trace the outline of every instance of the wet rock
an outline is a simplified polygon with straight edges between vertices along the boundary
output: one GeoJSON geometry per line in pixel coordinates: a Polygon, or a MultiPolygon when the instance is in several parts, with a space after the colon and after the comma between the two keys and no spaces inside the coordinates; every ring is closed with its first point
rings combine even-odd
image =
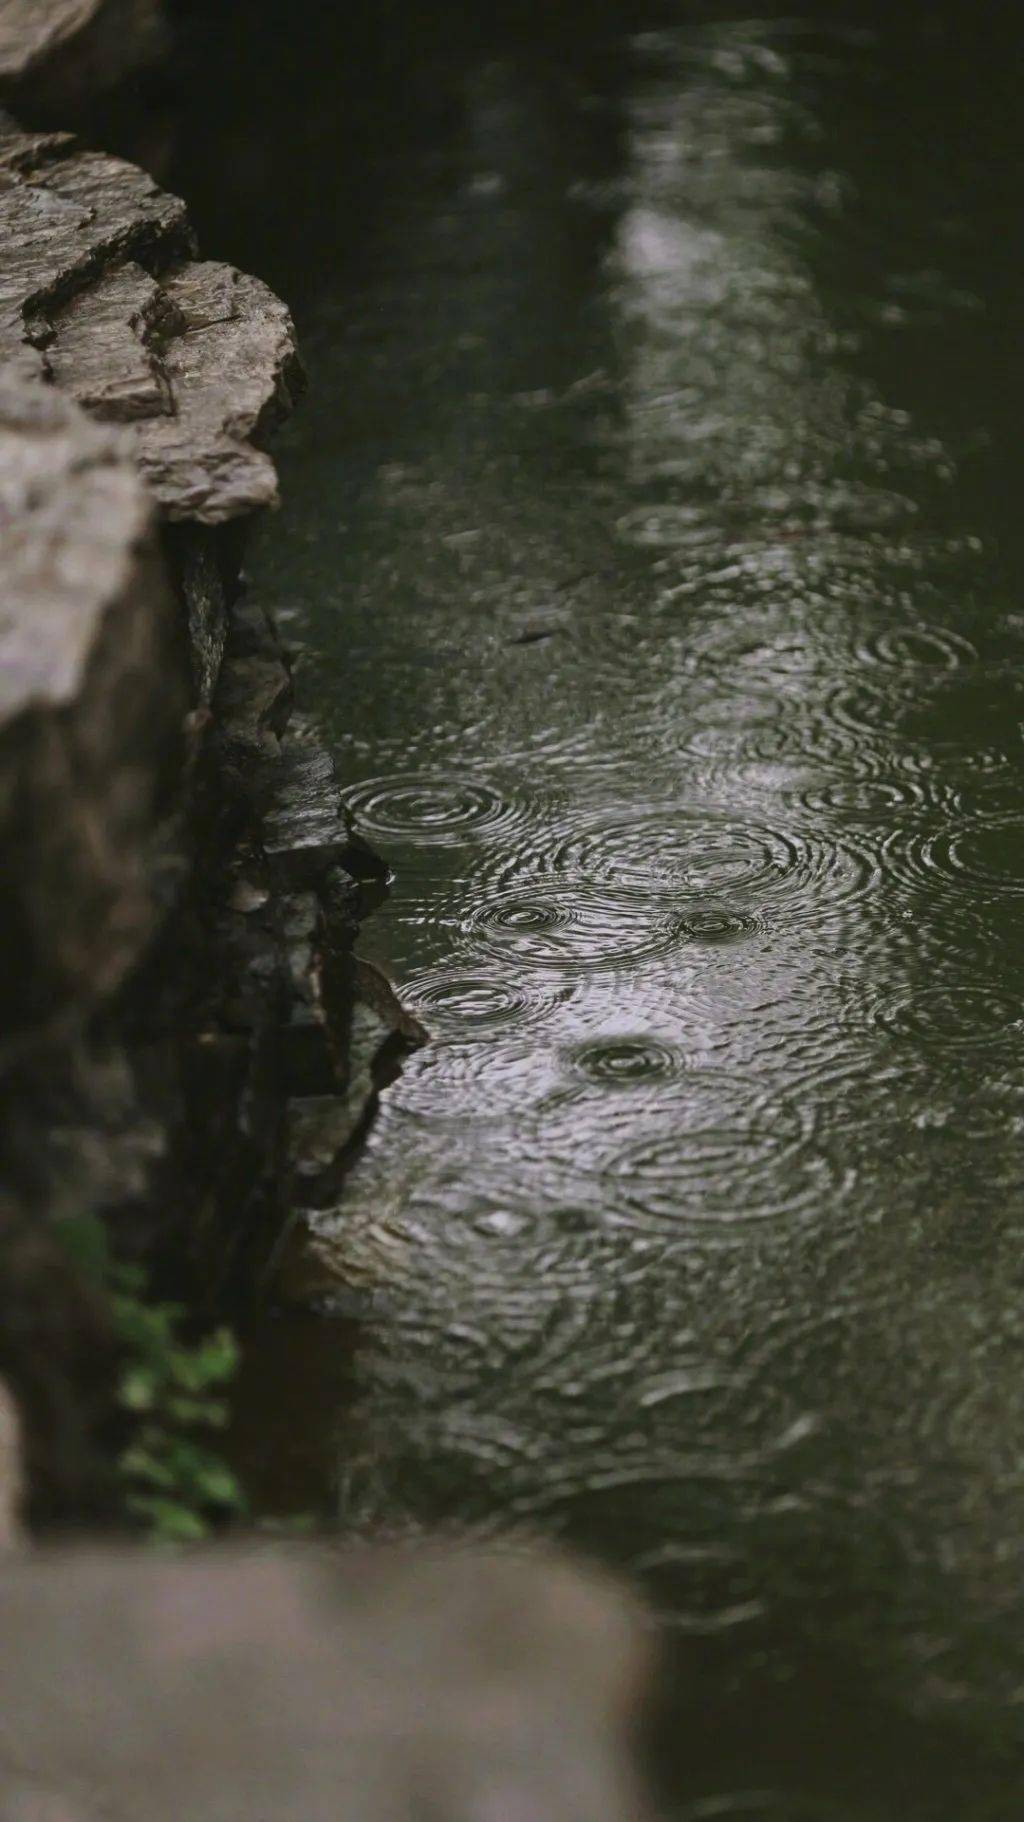
{"type": "Polygon", "coordinates": [[[28,108],[72,106],[85,95],[92,96],[114,85],[156,58],[166,46],[166,35],[160,0],[5,0],[0,13],[0,95],[28,108]]]}
{"type": "Polygon", "coordinates": [[[0,191],[0,226],[8,249],[0,289],[0,358],[14,359],[67,391],[95,417],[124,424],[134,438],[136,459],[166,518],[216,526],[277,501],[274,463],[257,445],[289,409],[302,377],[290,317],[284,305],[258,280],[215,262],[195,262],[184,204],[161,190],[139,170],[121,160],[78,149],[68,135],[25,134],[0,131],[0,169],[9,181],[0,191]]]}
{"type": "Polygon", "coordinates": [[[261,808],[264,846],[270,865],[279,878],[299,887],[321,878],[330,867],[344,861],[353,839],[342,807],[334,763],[329,753],[319,747],[296,742],[285,749],[278,764],[264,774],[261,808]]]}
{"type": "Polygon", "coordinates": [[[355,976],[355,989],[357,1000],[374,1010],[390,1032],[405,1038],[409,1044],[418,1046],[428,1042],[429,1034],[423,1024],[402,1002],[397,988],[381,967],[367,958],[358,955],[354,957],[355,976]]]}
{"type": "Polygon", "coordinates": [[[45,1525],[110,1517],[116,1365],[96,1302],[56,1239],[63,1221],[99,1213],[131,1257],[192,1262],[215,1295],[247,1243],[257,1269],[263,1218],[271,1229],[283,1210],[288,1053],[302,1035],[315,1036],[333,1089],[339,1073],[317,995],[315,946],[324,911],[312,903],[300,938],[283,888],[272,894],[259,826],[257,770],[277,756],[291,704],[290,670],[268,624],[253,630],[236,606],[240,541],[231,523],[277,497],[271,460],[256,444],[291,402],[298,371],[289,315],[265,287],[220,264],[196,263],[184,205],[136,168],[55,133],[24,133],[0,116],[0,225],[6,240],[0,287],[0,825],[0,938],[13,962],[0,985],[0,1073],[5,1103],[0,1162],[0,1365],[24,1412],[31,1522],[45,1525]],[[264,899],[255,913],[231,909],[231,888],[243,876],[264,899]]]}
{"type": "Polygon", "coordinates": [[[194,699],[198,707],[208,710],[220,678],[227,643],[229,624],[228,589],[216,533],[203,532],[189,525],[166,528],[164,543],[187,615],[189,657],[194,699]]]}
{"type": "Polygon", "coordinates": [[[289,412],[302,382],[293,329],[287,309],[261,281],[222,265],[207,263],[187,266],[167,282],[164,295],[181,332],[165,341],[162,360],[174,406],[173,417],[155,413],[138,434],[140,465],[168,517],[217,524],[278,501],[276,473],[270,457],[254,446],[289,412]]]}
{"type": "Polygon", "coordinates": [[[173,324],[164,290],[144,269],[130,260],[94,284],[54,316],[54,336],[47,346],[46,360],[51,379],[71,393],[93,418],[122,423],[172,413],[174,406],[169,381],[152,345],[161,325],[173,324]]]}
{"type": "Polygon", "coordinates": [[[218,704],[223,726],[232,740],[243,744],[255,752],[276,754],[288,720],[293,697],[292,681],[289,671],[275,655],[239,657],[225,680],[218,704]]]}
{"type": "Polygon", "coordinates": [[[79,1023],[124,980],[151,937],[158,910],[147,863],[159,816],[159,798],[180,759],[180,726],[185,707],[176,642],[176,610],[160,561],[152,503],[124,447],[59,394],[8,373],[0,376],[0,514],[5,526],[0,556],[0,845],[4,860],[0,902],[0,939],[13,962],[0,985],[3,1033],[0,1061],[62,1018],[79,1023]]]}
{"type": "Polygon", "coordinates": [[[388,1051],[395,1037],[395,1027],[371,1006],[357,999],[351,1010],[345,1050],[344,1080],[335,1081],[335,1092],[293,1097],[289,1105],[289,1150],[294,1198],[302,1209],[323,1205],[340,1195],[346,1171],[375,1111],[388,1051]]]}
{"type": "Polygon", "coordinates": [[[641,1622],[617,1589],[552,1557],[438,1549],[304,1550],[201,1554],[182,1561],[122,1554],[11,1560],[0,1572],[0,1811],[11,1818],[57,1815],[108,1822],[250,1822],[254,1814],[317,1822],[556,1822],[638,1822],[646,1812],[630,1762],[629,1734],[647,1674],[641,1622]]]}
{"type": "Polygon", "coordinates": [[[159,284],[131,262],[105,275],[52,316],[53,332],[45,357],[51,375],[95,415],[132,425],[139,465],[166,517],[216,525],[277,501],[276,473],[271,458],[252,444],[288,411],[299,372],[291,323],[286,307],[260,282],[219,264],[189,264],[159,284]]]}
{"type": "MultiPolygon", "coordinates": [[[[48,372],[44,349],[54,336],[53,312],[127,261],[163,268],[192,255],[193,242],[183,202],[163,191],[140,169],[106,154],[81,150],[67,134],[25,134],[0,120],[0,228],[6,253],[0,280],[0,360],[15,360],[44,379],[48,372]]],[[[114,361],[124,356],[125,343],[119,336],[114,361]]],[[[94,365],[90,384],[97,383],[94,365]]]]}

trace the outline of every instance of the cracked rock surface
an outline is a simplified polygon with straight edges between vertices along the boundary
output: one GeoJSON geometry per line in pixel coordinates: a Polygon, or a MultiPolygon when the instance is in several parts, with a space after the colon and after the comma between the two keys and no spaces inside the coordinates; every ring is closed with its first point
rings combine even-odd
{"type": "Polygon", "coordinates": [[[288,310],[262,282],[218,262],[195,262],[185,208],[132,165],[103,154],[81,151],[68,136],[13,133],[0,134],[0,229],[8,252],[0,287],[0,360],[6,359],[67,391],[95,418],[125,426],[138,463],[166,519],[217,525],[278,501],[272,460],[257,445],[290,408],[300,373],[288,310]]]}

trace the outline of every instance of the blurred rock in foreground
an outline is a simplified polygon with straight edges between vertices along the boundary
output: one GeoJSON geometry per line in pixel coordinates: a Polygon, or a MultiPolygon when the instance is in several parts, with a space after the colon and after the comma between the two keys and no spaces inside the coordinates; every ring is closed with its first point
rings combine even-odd
{"type": "Polygon", "coordinates": [[[166,29],[160,0],[2,0],[0,7],[0,95],[30,108],[51,109],[76,105],[84,96],[92,97],[112,87],[157,58],[166,45],[166,29]]]}
{"type": "Polygon", "coordinates": [[[642,1623],[615,1587],[554,1557],[428,1548],[328,1550],[309,1547],[167,1559],[128,1552],[12,1558],[0,1572],[0,1817],[7,1822],[319,1822],[639,1822],[647,1813],[630,1768],[629,1733],[647,1673],[642,1623]]]}
{"type": "Polygon", "coordinates": [[[15,1405],[4,1385],[0,1381],[0,1555],[19,1543],[22,1494],[22,1471],[20,1441],[20,1426],[15,1405]]]}

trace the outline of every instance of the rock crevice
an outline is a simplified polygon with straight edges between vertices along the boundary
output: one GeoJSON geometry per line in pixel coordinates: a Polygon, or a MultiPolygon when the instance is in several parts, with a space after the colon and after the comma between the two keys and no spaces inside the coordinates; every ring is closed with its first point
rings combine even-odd
{"type": "Polygon", "coordinates": [[[198,1275],[214,1303],[273,1247],[297,1175],[292,1103],[310,1095],[344,1109],[348,1138],[361,1129],[349,1061],[354,929],[383,872],[352,849],[329,756],[290,725],[293,693],[289,658],[268,616],[245,606],[239,580],[240,527],[277,499],[277,476],[264,439],[291,407],[302,379],[288,310],[259,280],[197,256],[185,206],[125,161],[81,149],[69,135],[27,133],[0,125],[0,227],[7,250],[0,287],[0,642],[0,846],[4,859],[0,932],[15,963],[0,985],[0,1082],[8,1116],[0,1160],[0,1367],[23,1407],[32,1518],[49,1523],[102,1507],[103,1393],[87,1360],[111,1361],[96,1302],[57,1256],[56,1232],[67,1218],[98,1211],[129,1251],[198,1275]],[[32,1339],[54,1322],[53,1297],[58,1328],[70,1338],[48,1375],[32,1339]]]}

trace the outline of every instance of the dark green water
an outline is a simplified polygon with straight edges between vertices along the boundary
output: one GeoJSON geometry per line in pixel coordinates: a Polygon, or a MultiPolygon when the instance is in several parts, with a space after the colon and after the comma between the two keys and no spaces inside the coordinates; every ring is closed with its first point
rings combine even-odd
{"type": "MultiPolygon", "coordinates": [[[[672,1653],[663,1754],[677,1817],[1007,1822],[1024,1812],[1024,943],[1024,682],[1020,28],[967,7],[766,7],[566,8],[480,18],[394,7],[362,20],[326,7],[245,9],[246,33],[196,26],[197,83],[175,181],[195,200],[207,247],[254,266],[295,303],[314,388],[283,444],[284,515],[261,537],[253,583],[309,645],[306,695],[337,754],[353,816],[394,867],[395,889],[365,941],[436,1036],[391,1089],[343,1206],[314,1220],[331,1301],[366,1311],[339,1440],[344,1521],[525,1527],[564,1538],[638,1575],[664,1619],[672,1653]]],[[[300,1429],[312,1395],[306,1370],[288,1419],[300,1429]]]]}

